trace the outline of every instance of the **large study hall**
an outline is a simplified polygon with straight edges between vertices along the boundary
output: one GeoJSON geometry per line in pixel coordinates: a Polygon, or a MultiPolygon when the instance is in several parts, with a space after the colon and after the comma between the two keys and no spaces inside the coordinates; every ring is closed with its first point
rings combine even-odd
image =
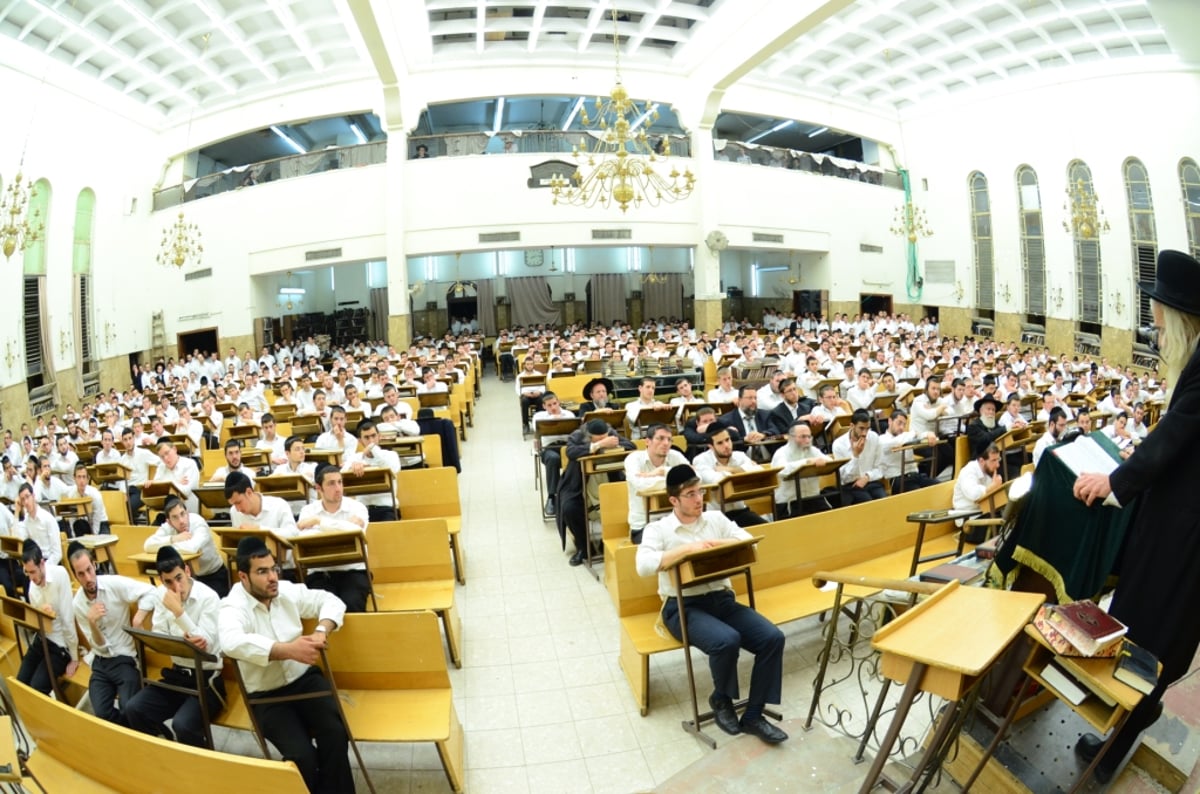
{"type": "Polygon", "coordinates": [[[11,110],[0,125],[0,292],[12,297],[0,323],[0,780],[14,792],[186,792],[247,785],[278,792],[537,792],[1200,791],[1196,664],[1196,469],[1183,451],[1200,440],[1200,146],[1200,7],[1178,0],[245,0],[14,0],[0,7],[0,82],[11,110]]]}

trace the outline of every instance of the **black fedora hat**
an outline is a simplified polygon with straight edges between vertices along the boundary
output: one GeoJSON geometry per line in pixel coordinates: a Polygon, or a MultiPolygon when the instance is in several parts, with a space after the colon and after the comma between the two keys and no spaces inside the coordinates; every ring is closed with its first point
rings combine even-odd
{"type": "Polygon", "coordinates": [[[1003,409],[1003,405],[993,394],[987,394],[975,401],[973,408],[975,413],[979,414],[982,406],[989,403],[993,405],[998,412],[1003,409]]]}
{"type": "Polygon", "coordinates": [[[1155,282],[1139,282],[1139,288],[1153,299],[1163,304],[1192,315],[1200,315],[1200,262],[1187,254],[1176,250],[1165,249],[1159,252],[1157,260],[1156,277],[1155,282]]]}
{"type": "Polygon", "coordinates": [[[611,397],[615,391],[615,386],[612,380],[604,377],[597,377],[587,382],[583,388],[583,397],[585,401],[592,401],[591,393],[594,387],[599,384],[603,384],[606,388],[607,393],[611,397]]]}

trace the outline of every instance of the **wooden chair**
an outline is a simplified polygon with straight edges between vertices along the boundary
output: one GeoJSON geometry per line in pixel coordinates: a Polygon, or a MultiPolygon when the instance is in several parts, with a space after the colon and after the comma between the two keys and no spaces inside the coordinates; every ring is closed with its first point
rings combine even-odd
{"type": "Polygon", "coordinates": [[[448,531],[445,518],[371,523],[367,530],[367,546],[374,591],[380,611],[432,611],[442,622],[450,658],[456,668],[461,668],[461,622],[454,603],[455,580],[452,560],[447,548],[448,531]]]}
{"type": "Polygon", "coordinates": [[[462,527],[462,513],[458,485],[458,474],[453,467],[403,470],[396,475],[397,495],[404,519],[435,518],[446,518],[450,547],[454,561],[456,578],[459,583],[465,585],[465,558],[459,538],[462,527]]]}
{"type": "MultiPolygon", "coordinates": [[[[137,525],[120,525],[111,527],[112,534],[119,538],[118,542],[112,547],[112,555],[115,561],[118,574],[137,579],[141,577],[140,570],[136,562],[129,557],[144,552],[145,541],[159,529],[155,526],[137,525]]],[[[70,570],[70,564],[64,556],[63,565],[70,570]]]]}
{"type": "Polygon", "coordinates": [[[344,624],[333,637],[325,656],[332,676],[344,698],[342,706],[351,735],[358,741],[381,742],[434,742],[449,783],[455,793],[464,791],[463,729],[458,721],[436,616],[430,612],[379,612],[346,614],[344,624]]]}
{"type": "Polygon", "coordinates": [[[126,794],[150,794],[163,790],[162,770],[171,770],[171,790],[180,794],[206,794],[211,791],[246,786],[276,794],[306,794],[307,789],[298,770],[292,763],[263,760],[199,749],[143,734],[100,719],[44,696],[10,676],[6,681],[16,710],[37,747],[27,761],[29,772],[43,791],[85,793],[96,792],[122,792],[126,794]]]}
{"type": "Polygon", "coordinates": [[[184,694],[195,694],[199,701],[207,749],[215,750],[211,729],[211,717],[206,700],[204,696],[208,678],[203,673],[203,663],[219,661],[215,655],[200,650],[183,638],[157,633],[134,627],[125,627],[125,631],[132,637],[137,647],[139,664],[142,675],[143,686],[153,686],[184,694]],[[195,670],[201,673],[193,676],[194,688],[186,688],[161,680],[161,669],[174,664],[172,656],[184,657],[191,655],[195,670]]]}

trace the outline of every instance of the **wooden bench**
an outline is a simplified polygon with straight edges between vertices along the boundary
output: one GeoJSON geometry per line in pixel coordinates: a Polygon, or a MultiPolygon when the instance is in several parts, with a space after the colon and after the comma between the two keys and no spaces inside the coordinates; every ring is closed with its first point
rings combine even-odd
{"type": "MultiPolygon", "coordinates": [[[[916,536],[916,525],[908,522],[905,516],[918,510],[950,507],[954,484],[949,482],[880,500],[753,527],[753,534],[764,536],[758,547],[758,562],[752,570],[757,611],[777,625],[820,614],[834,606],[834,592],[819,590],[810,579],[816,571],[863,568],[876,577],[907,578],[916,536]]],[[[639,577],[635,562],[637,547],[625,541],[606,541],[606,583],[612,589],[620,623],[620,663],[643,716],[649,710],[649,655],[682,647],[670,634],[660,635],[655,627],[661,607],[657,576],[639,577]]],[[[956,545],[953,523],[930,527],[923,549],[926,553],[952,550],[956,545]]],[[[877,592],[864,587],[847,589],[847,594],[863,598],[877,592]]],[[[741,600],[746,599],[741,582],[734,582],[741,600]]]]}
{"type": "Polygon", "coordinates": [[[465,558],[459,537],[462,527],[462,513],[458,485],[458,474],[454,467],[444,467],[402,470],[396,475],[396,490],[400,508],[400,514],[403,519],[445,518],[447,526],[457,582],[465,585],[465,558]]]}
{"type": "Polygon", "coordinates": [[[122,792],[126,794],[149,794],[163,790],[165,774],[171,778],[170,789],[181,794],[198,794],[247,786],[251,790],[303,794],[308,791],[298,770],[291,762],[270,761],[198,749],[126,729],[48,698],[10,677],[6,681],[16,710],[37,746],[27,762],[29,770],[43,790],[57,792],[122,792]]]}

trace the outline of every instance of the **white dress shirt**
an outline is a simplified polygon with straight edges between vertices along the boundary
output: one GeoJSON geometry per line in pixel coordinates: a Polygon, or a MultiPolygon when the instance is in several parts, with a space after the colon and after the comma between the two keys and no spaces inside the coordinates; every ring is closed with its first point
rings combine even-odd
{"type": "Polygon", "coordinates": [[[838,470],[842,484],[851,484],[860,477],[865,476],[869,483],[883,478],[882,455],[879,436],[873,431],[868,431],[862,454],[857,456],[853,455],[850,438],[851,432],[844,433],[835,440],[831,450],[834,458],[846,458],[850,459],[838,470]]]}
{"type": "Polygon", "coordinates": [[[261,505],[259,513],[255,515],[245,514],[231,506],[230,511],[231,527],[236,528],[247,526],[255,526],[265,529],[269,529],[284,537],[293,537],[299,533],[291,508],[288,502],[279,497],[267,495],[260,495],[261,505]]]}
{"type": "Polygon", "coordinates": [[[302,618],[327,619],[340,626],[344,620],[345,604],[332,593],[283,580],[278,583],[278,593],[268,607],[248,593],[240,582],[233,585],[228,596],[222,600],[218,618],[218,641],[224,655],[237,660],[248,692],[257,693],[275,690],[293,682],[307,672],[309,665],[293,660],[270,660],[271,650],[276,643],[288,643],[302,635],[302,618]]]}
{"type": "MultiPolygon", "coordinates": [[[[339,508],[333,512],[326,510],[323,501],[319,499],[305,506],[300,512],[298,524],[309,518],[315,517],[319,519],[319,524],[315,527],[299,531],[301,536],[321,533],[325,530],[360,530],[365,533],[369,520],[368,508],[361,502],[350,497],[343,497],[339,508]],[[354,518],[360,519],[360,523],[355,523],[354,518]]],[[[365,563],[352,563],[341,565],[310,568],[309,571],[336,571],[365,570],[365,563]]]]}
{"type": "Polygon", "coordinates": [[[149,479],[149,466],[161,466],[161,461],[155,454],[140,446],[135,446],[133,453],[126,453],[121,456],[120,462],[130,470],[128,484],[137,487],[144,485],[149,479]]]}
{"type": "MultiPolygon", "coordinates": [[[[830,459],[819,450],[811,445],[803,449],[793,443],[789,442],[776,450],[772,457],[770,466],[783,468],[779,475],[781,485],[775,490],[774,501],[778,504],[786,504],[797,499],[795,481],[784,481],[803,466],[822,463],[830,459]]],[[[800,498],[812,498],[819,495],[820,484],[818,478],[801,478],[799,482],[800,486],[800,498]]]]}
{"type": "Polygon", "coordinates": [[[49,566],[58,565],[62,559],[62,551],[59,534],[60,529],[56,519],[48,510],[39,506],[34,515],[25,517],[23,521],[17,523],[15,534],[22,538],[33,539],[41,549],[44,558],[49,566]]]}
{"type": "Polygon", "coordinates": [[[76,621],[84,637],[98,656],[110,658],[121,656],[137,657],[134,642],[124,628],[130,625],[129,605],[136,603],[140,611],[152,612],[155,604],[154,589],[149,583],[118,575],[98,575],[96,600],[106,606],[106,614],[97,621],[103,643],[97,643],[87,616],[93,601],[88,599],[85,590],[81,587],[74,596],[73,605],[76,621]]]}
{"type": "MultiPolygon", "coordinates": [[[[152,628],[154,632],[181,638],[200,637],[206,641],[206,652],[218,656],[218,661],[202,663],[205,670],[218,670],[222,668],[217,627],[221,601],[216,592],[203,582],[193,579],[188,599],[182,601],[182,614],[177,617],[161,603],[166,590],[161,584],[154,591],[155,604],[152,619],[152,628]]],[[[175,666],[194,669],[194,657],[173,657],[175,666]]]]}
{"type": "MultiPolygon", "coordinates": [[[[716,484],[728,477],[731,473],[715,470],[718,463],[715,452],[710,449],[694,457],[692,464],[703,484],[716,484]]],[[[759,465],[751,460],[744,452],[734,451],[727,466],[738,468],[742,471],[756,471],[762,469],[759,465]]],[[[741,510],[747,507],[744,501],[737,501],[726,505],[726,510],[741,510]]],[[[719,510],[719,503],[715,491],[710,495],[709,508],[719,510]]]]}
{"type": "Polygon", "coordinates": [[[195,461],[191,458],[178,455],[174,468],[167,468],[164,462],[159,464],[154,477],[154,482],[172,482],[183,496],[186,508],[189,513],[199,513],[199,499],[192,490],[201,484],[200,473],[195,461]]]}
{"type": "Polygon", "coordinates": [[[70,659],[74,660],[78,659],[78,636],[72,619],[73,615],[72,594],[70,576],[62,565],[53,565],[46,561],[45,580],[41,586],[29,582],[29,598],[31,605],[37,608],[48,606],[54,610],[55,616],[50,626],[48,639],[68,652],[70,659]]]}
{"type": "Polygon", "coordinates": [[[320,450],[329,450],[340,451],[345,459],[355,454],[358,444],[357,439],[347,431],[343,431],[343,435],[340,441],[332,430],[321,433],[316,440],[314,448],[320,450]]]}
{"type": "Polygon", "coordinates": [[[173,544],[172,538],[177,532],[168,522],[164,522],[144,543],[144,552],[153,553],[165,545],[172,545],[181,553],[199,553],[199,557],[194,562],[193,568],[198,575],[207,576],[221,569],[224,564],[215,544],[211,530],[205,520],[195,513],[188,513],[189,523],[188,530],[191,534],[191,539],[173,544]]]}
{"type": "MultiPolygon", "coordinates": [[[[665,473],[654,476],[640,476],[654,470],[647,451],[639,450],[629,454],[624,461],[624,467],[629,497],[628,506],[628,520],[631,531],[639,530],[646,526],[647,520],[646,506],[642,495],[646,492],[665,489],[665,473]]],[[[687,464],[687,460],[682,453],[673,448],[668,451],[665,461],[665,470],[678,465],[687,464]]]]}
{"type": "MultiPolygon", "coordinates": [[[[664,553],[676,547],[702,540],[733,539],[750,539],[751,535],[720,512],[709,510],[702,513],[699,519],[692,525],[683,525],[673,512],[646,525],[636,555],[636,568],[639,576],[649,576],[657,572],[659,581],[658,592],[663,598],[676,596],[670,573],[659,569],[664,553]]],[[[685,588],[684,596],[693,596],[724,589],[732,589],[731,581],[727,578],[685,588]]]]}
{"type": "Polygon", "coordinates": [[[991,486],[993,482],[993,478],[985,473],[977,460],[973,460],[963,466],[955,482],[952,505],[955,510],[977,509],[977,503],[991,486]]]}
{"type": "MultiPolygon", "coordinates": [[[[399,473],[401,466],[401,461],[398,453],[383,448],[378,444],[373,444],[370,449],[361,453],[354,452],[346,456],[342,471],[350,471],[355,463],[360,463],[369,468],[385,468],[391,471],[394,476],[399,473]]],[[[392,507],[395,503],[389,493],[374,493],[361,495],[355,498],[363,505],[374,506],[392,507]]]]}

